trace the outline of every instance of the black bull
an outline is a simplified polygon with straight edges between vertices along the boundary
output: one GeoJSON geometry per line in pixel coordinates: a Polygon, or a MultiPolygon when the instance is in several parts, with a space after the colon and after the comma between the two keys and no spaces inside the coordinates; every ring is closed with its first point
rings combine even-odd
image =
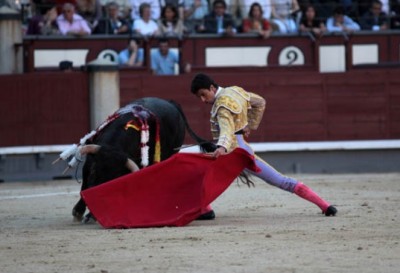
{"type": "MultiPolygon", "coordinates": [[[[156,140],[159,139],[160,155],[160,161],[165,160],[177,152],[183,143],[185,135],[185,128],[200,146],[203,151],[214,151],[215,145],[202,139],[195,134],[188,124],[186,118],[179,105],[174,102],[156,98],[143,98],[134,101],[121,109],[119,114],[100,130],[90,139],[84,144],[96,144],[97,148],[84,151],[87,155],[83,168],[82,178],[83,179],[81,191],[103,183],[134,171],[127,166],[127,161],[133,161],[136,168],[142,168],[142,161],[141,146],[144,146],[141,142],[142,126],[147,124],[149,129],[149,139],[147,145],[149,146],[148,159],[148,166],[158,161],[154,157],[157,152],[156,145],[156,140]]],[[[86,207],[85,201],[81,198],[74,207],[72,213],[76,220],[82,220],[86,207]]],[[[89,214],[84,221],[88,221],[91,216],[89,214]]]]}

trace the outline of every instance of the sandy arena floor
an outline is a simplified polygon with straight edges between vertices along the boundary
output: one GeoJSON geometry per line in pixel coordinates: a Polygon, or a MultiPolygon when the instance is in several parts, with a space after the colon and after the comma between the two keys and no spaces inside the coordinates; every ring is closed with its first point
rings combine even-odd
{"type": "Polygon", "coordinates": [[[339,208],[338,217],[324,217],[317,207],[295,196],[259,182],[254,189],[234,183],[213,205],[218,217],[213,221],[196,221],[185,227],[118,230],[105,230],[96,224],[84,225],[72,221],[71,210],[78,198],[79,184],[72,180],[28,183],[0,183],[0,273],[87,272],[107,273],[140,272],[227,272],[262,273],[305,272],[372,272],[400,272],[400,174],[365,174],[361,175],[306,175],[296,176],[339,208]]]}

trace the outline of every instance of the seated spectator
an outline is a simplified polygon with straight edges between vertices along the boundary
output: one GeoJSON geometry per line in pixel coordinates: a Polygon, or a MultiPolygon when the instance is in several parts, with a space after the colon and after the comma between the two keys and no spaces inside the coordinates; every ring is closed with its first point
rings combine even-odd
{"type": "Polygon", "coordinates": [[[103,14],[106,14],[108,4],[113,2],[117,4],[119,8],[118,15],[118,17],[127,21],[129,21],[131,17],[131,5],[130,0],[100,0],[100,2],[102,6],[103,14]]]}
{"type": "Polygon", "coordinates": [[[257,3],[262,7],[263,13],[263,18],[270,20],[272,12],[271,9],[271,1],[273,0],[240,0],[240,2],[239,4],[241,9],[241,13],[240,11],[242,18],[243,18],[248,15],[252,5],[255,3],[257,3]]]}
{"type": "Polygon", "coordinates": [[[134,67],[139,67],[143,65],[144,61],[144,52],[142,48],[139,48],[138,44],[139,44],[137,40],[133,39],[131,39],[128,44],[128,47],[120,52],[118,56],[118,61],[120,65],[124,65],[134,67]]]}
{"type": "Polygon", "coordinates": [[[322,36],[325,31],[326,33],[326,28],[324,22],[317,17],[316,15],[316,11],[313,5],[308,5],[304,10],[300,23],[300,31],[303,32],[308,32],[312,34],[314,36],[318,37],[322,36]]]}
{"type": "Polygon", "coordinates": [[[73,71],[73,62],[68,60],[64,60],[64,61],[59,62],[59,70],[65,72],[69,72],[73,71]]]}
{"type": "Polygon", "coordinates": [[[55,6],[49,6],[47,10],[45,11],[44,15],[37,15],[31,18],[30,22],[29,22],[27,31],[26,35],[55,35],[60,34],[60,32],[58,28],[57,19],[58,14],[55,6]]]}
{"type": "MultiPolygon", "coordinates": [[[[358,14],[360,18],[366,13],[369,11],[373,2],[373,0],[359,0],[355,1],[353,0],[353,4],[354,3],[357,10],[358,14]]],[[[389,15],[391,11],[393,11],[392,5],[390,4],[399,0],[380,0],[380,1],[382,5],[381,11],[389,15]]]]}
{"type": "Polygon", "coordinates": [[[259,34],[260,36],[264,38],[268,38],[271,34],[272,30],[269,21],[263,17],[263,10],[260,4],[256,2],[251,5],[249,12],[248,17],[249,18],[243,19],[243,26],[242,28],[244,33],[249,33],[251,32],[259,34]]]}
{"type": "MultiPolygon", "coordinates": [[[[177,12],[179,19],[183,20],[184,18],[184,0],[159,0],[160,2],[161,14],[162,12],[163,8],[167,5],[171,5],[175,7],[177,10],[177,12]]],[[[161,16],[163,15],[159,15],[161,16]]]]}
{"type": "Polygon", "coordinates": [[[140,7],[140,18],[135,20],[134,20],[132,28],[133,32],[144,36],[153,36],[158,35],[158,27],[157,23],[153,20],[151,18],[151,6],[146,3],[142,3],[140,7]]]}
{"type": "Polygon", "coordinates": [[[184,0],[184,23],[186,28],[190,33],[195,32],[197,32],[199,27],[202,23],[202,19],[209,13],[209,5],[207,0],[184,0]]]}
{"type": "Polygon", "coordinates": [[[151,11],[150,17],[152,20],[157,21],[160,17],[161,7],[160,9],[160,4],[159,0],[130,0],[131,2],[131,17],[133,20],[140,19],[141,17],[141,8],[140,8],[143,3],[147,3],[150,7],[150,11],[151,11]]]}
{"type": "Polygon", "coordinates": [[[101,4],[99,0],[75,0],[76,2],[76,12],[80,15],[88,22],[89,26],[93,31],[95,27],[96,27],[99,21],[102,17],[102,8],[101,4]]]}
{"type": "Polygon", "coordinates": [[[345,32],[347,33],[360,30],[360,26],[349,17],[346,15],[344,15],[344,9],[341,7],[337,7],[334,11],[334,12],[333,16],[329,17],[326,24],[328,32],[345,32]]]}
{"type": "Polygon", "coordinates": [[[272,6],[271,5],[272,11],[272,22],[277,26],[279,33],[294,33],[298,31],[298,27],[295,21],[293,16],[299,12],[300,10],[297,0],[271,0],[272,6]]]}
{"type": "Polygon", "coordinates": [[[91,34],[91,30],[87,22],[83,18],[83,17],[75,13],[75,9],[73,5],[69,3],[65,3],[62,10],[62,14],[57,17],[57,22],[61,35],[67,35],[82,36],[91,34]]]}
{"type": "Polygon", "coordinates": [[[161,35],[171,37],[182,37],[184,33],[184,26],[183,21],[179,18],[178,11],[176,7],[170,4],[166,4],[162,9],[161,16],[159,22],[158,21],[159,33],[161,35]]]}
{"type": "Polygon", "coordinates": [[[212,12],[205,16],[203,20],[204,21],[203,25],[198,28],[200,32],[220,34],[231,36],[237,32],[234,19],[231,14],[226,13],[226,4],[224,0],[215,0],[213,4],[213,8],[212,12]]]}
{"type": "MultiPolygon", "coordinates": [[[[241,6],[243,5],[242,1],[244,0],[224,0],[226,5],[226,8],[225,12],[233,16],[234,21],[236,26],[241,26],[242,20],[242,18],[246,17],[248,14],[248,10],[246,13],[242,14],[241,11],[241,6]]],[[[214,4],[215,0],[209,0],[211,8],[214,4]]]]}
{"type": "MultiPolygon", "coordinates": [[[[179,64],[179,55],[171,50],[170,51],[169,45],[169,41],[163,38],[159,40],[159,48],[151,51],[151,69],[155,75],[175,75],[175,66],[179,64]]],[[[189,73],[191,69],[190,65],[186,64],[184,68],[184,72],[189,73]]]]}
{"type": "Polygon", "coordinates": [[[104,19],[100,20],[95,29],[93,33],[98,34],[128,34],[130,29],[128,24],[126,20],[119,18],[119,8],[118,4],[114,2],[110,2],[107,6],[107,18],[102,18],[104,19]]]}
{"type": "Polygon", "coordinates": [[[386,14],[382,10],[382,3],[378,0],[374,0],[371,5],[371,6],[370,10],[365,13],[360,20],[360,25],[362,30],[372,30],[376,31],[379,30],[384,30],[388,29],[388,18],[386,14]]]}

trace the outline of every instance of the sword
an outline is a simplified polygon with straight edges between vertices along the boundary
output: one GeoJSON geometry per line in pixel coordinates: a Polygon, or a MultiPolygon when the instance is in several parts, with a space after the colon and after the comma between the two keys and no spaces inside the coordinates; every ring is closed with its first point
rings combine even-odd
{"type": "Polygon", "coordinates": [[[198,146],[200,145],[198,144],[185,144],[179,147],[174,148],[174,150],[178,150],[191,147],[198,146]]]}
{"type": "Polygon", "coordinates": [[[174,148],[175,151],[178,150],[191,147],[197,146],[201,146],[202,144],[213,143],[212,141],[202,141],[204,142],[200,142],[195,144],[185,144],[179,147],[174,148]]]}

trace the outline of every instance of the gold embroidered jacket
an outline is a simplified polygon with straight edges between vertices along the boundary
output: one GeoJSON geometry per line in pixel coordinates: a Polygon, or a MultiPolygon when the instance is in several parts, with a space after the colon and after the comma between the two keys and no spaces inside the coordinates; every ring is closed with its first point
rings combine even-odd
{"type": "Polygon", "coordinates": [[[228,153],[237,147],[236,138],[234,137],[235,133],[243,129],[247,126],[252,130],[256,130],[260,124],[265,108],[265,99],[255,93],[247,92],[242,88],[235,86],[231,87],[223,88],[219,88],[216,94],[216,99],[212,107],[211,114],[211,131],[214,140],[218,140],[217,145],[225,147],[228,153]]]}

